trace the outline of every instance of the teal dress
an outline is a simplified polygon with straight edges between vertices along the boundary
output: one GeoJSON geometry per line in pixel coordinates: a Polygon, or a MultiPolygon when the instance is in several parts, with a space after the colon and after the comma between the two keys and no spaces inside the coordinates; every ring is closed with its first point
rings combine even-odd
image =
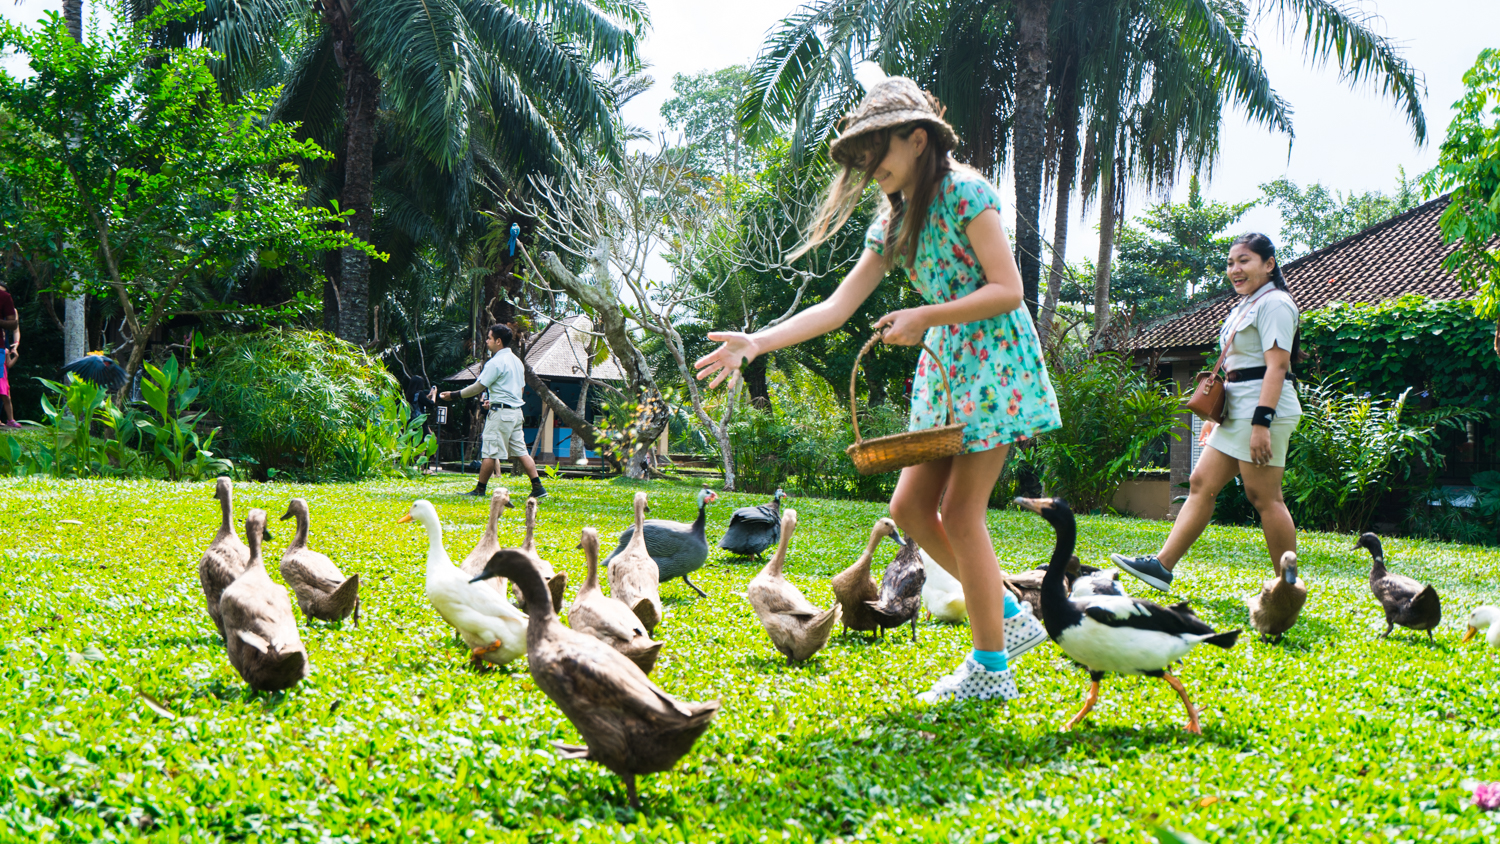
{"type": "MultiPolygon", "coordinates": [[[[919,359],[911,392],[910,431],[923,430],[947,423],[947,409],[939,362],[948,369],[957,421],[964,423],[964,453],[982,452],[1062,427],[1057,402],[1044,362],[1041,346],[1028,312],[1024,307],[984,320],[959,325],[933,326],[923,339],[939,358],[935,362],[924,350],[919,359]]],[[[968,169],[955,169],[944,176],[919,237],[915,267],[907,270],[911,283],[926,302],[936,304],[957,300],[979,289],[985,277],[966,233],[967,225],[987,208],[1000,209],[999,193],[985,178],[968,169]]],[[[889,209],[878,216],[867,231],[865,247],[884,255],[889,209]]]]}

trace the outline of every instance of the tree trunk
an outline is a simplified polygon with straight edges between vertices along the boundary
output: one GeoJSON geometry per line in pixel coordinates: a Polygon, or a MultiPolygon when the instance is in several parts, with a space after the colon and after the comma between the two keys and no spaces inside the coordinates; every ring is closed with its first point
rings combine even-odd
{"type": "Polygon", "coordinates": [[[752,406],[762,409],[767,409],[771,407],[768,383],[768,355],[760,355],[747,366],[742,369],[742,377],[752,406]]]}
{"type": "Polygon", "coordinates": [[[1070,198],[1077,167],[1078,147],[1078,112],[1075,99],[1065,91],[1062,96],[1061,134],[1058,155],[1057,185],[1052,258],[1046,294],[1042,307],[1038,328],[1040,338],[1045,345],[1051,332],[1066,270],[1066,250],[1070,220],[1070,198]]]}
{"type": "Polygon", "coordinates": [[[1033,319],[1037,318],[1037,306],[1041,266],[1040,255],[1041,245],[1039,224],[1041,186],[1045,154],[1045,122],[1048,29],[1051,3],[1046,0],[1022,0],[1019,4],[1018,39],[1018,61],[1014,122],[1012,132],[1015,161],[1017,255],[1026,305],[1033,319]]]}
{"type": "MultiPolygon", "coordinates": [[[[380,83],[358,50],[349,19],[339,10],[329,14],[336,52],[345,71],[345,145],[343,183],[340,195],[340,210],[353,212],[345,224],[348,232],[363,241],[370,242],[373,218],[372,200],[373,150],[375,144],[380,83]]],[[[370,255],[356,248],[344,247],[341,251],[335,293],[338,310],[336,324],[338,337],[360,346],[366,345],[369,337],[369,293],[370,255]]]]}
{"type": "Polygon", "coordinates": [[[1097,348],[1110,321],[1110,282],[1111,266],[1117,220],[1117,178],[1121,162],[1114,160],[1103,174],[1100,202],[1101,213],[1100,224],[1100,239],[1095,281],[1094,302],[1094,332],[1093,345],[1097,348]]]}
{"type": "MultiPolygon", "coordinates": [[[[64,307],[63,340],[63,357],[65,363],[83,357],[87,352],[87,311],[85,295],[80,291],[67,298],[64,307]]],[[[63,15],[69,36],[78,42],[82,42],[82,0],[63,0],[63,15]]]]}

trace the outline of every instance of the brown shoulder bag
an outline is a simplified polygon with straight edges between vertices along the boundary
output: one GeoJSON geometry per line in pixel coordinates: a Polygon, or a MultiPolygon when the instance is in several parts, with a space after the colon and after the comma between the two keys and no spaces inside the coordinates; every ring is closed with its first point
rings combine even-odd
{"type": "Polygon", "coordinates": [[[1195,377],[1196,385],[1192,395],[1185,404],[1185,408],[1207,422],[1222,424],[1226,404],[1225,379],[1221,371],[1227,352],[1231,348],[1239,327],[1243,326],[1243,316],[1240,322],[1230,333],[1212,370],[1199,372],[1195,377]]]}

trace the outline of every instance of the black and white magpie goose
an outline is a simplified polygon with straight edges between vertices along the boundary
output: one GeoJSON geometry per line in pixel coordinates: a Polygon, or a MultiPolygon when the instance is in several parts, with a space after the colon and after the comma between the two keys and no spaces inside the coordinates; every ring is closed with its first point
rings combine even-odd
{"type": "Polygon", "coordinates": [[[1047,633],[1069,657],[1090,671],[1091,685],[1083,707],[1065,726],[1068,730],[1080,723],[1097,702],[1100,682],[1107,673],[1162,677],[1180,696],[1189,717],[1188,731],[1201,734],[1197,714],[1182,683],[1166,670],[1199,643],[1206,642],[1227,649],[1236,643],[1240,630],[1217,633],[1182,603],[1169,608],[1125,596],[1103,595],[1069,598],[1066,582],[1066,564],[1074,549],[1077,528],[1072,512],[1063,499],[1015,499],[1017,504],[1044,517],[1058,532],[1054,554],[1041,587],[1042,617],[1047,633]]]}

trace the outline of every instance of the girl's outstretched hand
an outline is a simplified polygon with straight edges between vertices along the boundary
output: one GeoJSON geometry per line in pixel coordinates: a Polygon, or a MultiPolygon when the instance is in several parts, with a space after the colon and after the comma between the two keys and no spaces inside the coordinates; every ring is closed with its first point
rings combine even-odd
{"type": "Polygon", "coordinates": [[[928,327],[919,312],[920,308],[910,308],[891,312],[880,318],[874,326],[877,332],[882,333],[883,340],[886,344],[904,346],[915,346],[922,342],[923,336],[928,327]]]}
{"type": "Polygon", "coordinates": [[[712,332],[706,335],[710,341],[716,341],[722,343],[719,347],[696,361],[697,377],[700,381],[713,375],[709,388],[716,387],[732,374],[737,375],[739,370],[757,357],[759,352],[751,335],[739,332],[712,332]]]}

